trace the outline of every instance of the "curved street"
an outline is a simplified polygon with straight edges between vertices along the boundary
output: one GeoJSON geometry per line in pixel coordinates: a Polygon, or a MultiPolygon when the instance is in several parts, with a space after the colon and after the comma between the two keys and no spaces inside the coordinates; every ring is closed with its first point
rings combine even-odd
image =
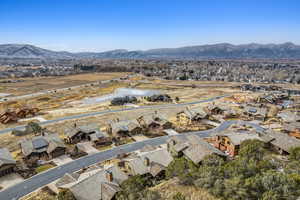
{"type": "MultiPolygon", "coordinates": [[[[121,153],[129,153],[137,150],[142,148],[146,145],[160,145],[165,143],[167,139],[172,136],[163,136],[161,137],[153,138],[147,140],[119,146],[115,147],[114,148],[90,155],[82,157],[78,159],[60,166],[56,167],[27,179],[20,183],[6,189],[0,192],[0,199],[7,200],[15,200],[34,191],[39,188],[44,186],[56,180],[61,177],[66,173],[71,173],[80,170],[80,169],[115,157],[121,153]]],[[[226,121],[216,128],[204,131],[188,132],[177,136],[180,136],[178,137],[189,134],[197,135],[201,137],[207,137],[212,136],[216,133],[224,130],[228,128],[233,124],[238,124],[251,126],[261,133],[264,129],[257,124],[250,123],[250,122],[235,120],[226,121]]]]}

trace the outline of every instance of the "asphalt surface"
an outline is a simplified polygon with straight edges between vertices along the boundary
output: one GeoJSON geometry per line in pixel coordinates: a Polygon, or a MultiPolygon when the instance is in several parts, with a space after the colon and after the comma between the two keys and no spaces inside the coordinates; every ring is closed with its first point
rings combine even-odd
{"type": "MultiPolygon", "coordinates": [[[[129,153],[137,150],[142,148],[146,145],[160,145],[165,143],[167,139],[172,136],[164,136],[160,137],[154,138],[147,140],[119,146],[94,154],[83,157],[66,164],[51,169],[42,173],[36,175],[0,192],[0,200],[16,200],[23,196],[28,194],[43,186],[44,186],[60,178],[66,173],[71,173],[77,171],[81,169],[105,160],[110,159],[115,157],[121,153],[129,153]]],[[[207,137],[212,136],[216,133],[220,131],[225,130],[233,124],[243,124],[251,126],[258,131],[263,131],[264,129],[258,125],[252,123],[241,121],[235,120],[223,122],[220,126],[210,130],[194,132],[189,132],[178,136],[182,137],[189,134],[197,135],[201,137],[207,137]]]]}
{"type": "MultiPolygon", "coordinates": [[[[87,113],[76,115],[68,116],[56,119],[44,121],[39,123],[41,125],[46,125],[63,121],[68,120],[72,120],[86,117],[90,117],[100,115],[111,113],[115,113],[125,111],[137,110],[146,109],[156,109],[172,107],[184,106],[196,104],[210,102],[227,96],[229,95],[222,95],[224,96],[219,96],[211,98],[204,100],[196,101],[187,103],[175,104],[166,104],[162,105],[146,106],[135,107],[120,109],[112,110],[108,110],[96,112],[87,113]]],[[[12,128],[8,128],[0,130],[0,134],[2,134],[10,132],[13,130],[21,130],[25,129],[25,125],[20,125],[22,126],[17,126],[12,128]]]]}

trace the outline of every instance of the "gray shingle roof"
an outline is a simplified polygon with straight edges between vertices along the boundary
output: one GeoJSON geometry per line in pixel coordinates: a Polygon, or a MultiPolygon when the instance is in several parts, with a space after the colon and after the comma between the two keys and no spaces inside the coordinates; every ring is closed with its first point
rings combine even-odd
{"type": "Polygon", "coordinates": [[[58,187],[65,188],[69,188],[77,200],[108,200],[112,199],[116,192],[120,191],[119,185],[129,177],[116,166],[111,166],[110,168],[98,170],[94,173],[90,175],[86,176],[82,179],[79,176],[79,179],[74,181],[72,184],[68,183],[67,185],[61,185],[58,187]],[[107,173],[111,173],[114,180],[110,181],[107,177],[107,173]]]}
{"type": "Polygon", "coordinates": [[[115,122],[110,123],[110,126],[112,130],[113,135],[114,134],[120,131],[129,131],[129,132],[135,129],[136,128],[140,127],[139,123],[135,119],[133,120],[127,120],[115,122]]]}
{"type": "Polygon", "coordinates": [[[299,147],[300,147],[300,140],[299,140],[284,133],[272,131],[270,130],[265,134],[268,135],[270,137],[274,138],[271,142],[271,144],[280,148],[287,152],[290,152],[290,148],[299,147]]]}
{"type": "Polygon", "coordinates": [[[20,141],[20,143],[23,155],[26,156],[30,155],[32,153],[40,153],[45,152],[50,153],[58,147],[66,148],[63,142],[59,137],[58,134],[48,134],[50,135],[41,136],[37,136],[30,139],[24,139],[20,141]],[[38,147],[33,144],[36,143],[33,141],[45,141],[42,143],[47,145],[45,145],[39,146],[39,148],[35,148],[38,147]]]}
{"type": "Polygon", "coordinates": [[[239,132],[237,131],[227,130],[229,131],[224,131],[216,134],[220,136],[225,136],[229,138],[229,139],[232,143],[232,144],[236,145],[240,145],[243,141],[252,139],[250,140],[256,139],[261,141],[266,142],[267,138],[263,137],[259,133],[246,131],[239,132]]]}
{"type": "MultiPolygon", "coordinates": [[[[142,175],[144,174],[151,173],[151,164],[153,168],[155,164],[161,166],[166,167],[172,162],[173,158],[166,148],[161,148],[151,151],[147,152],[143,152],[138,155],[138,157],[132,159],[128,159],[124,160],[127,161],[132,171],[133,175],[138,175],[138,174],[142,175]],[[146,165],[145,160],[149,158],[149,166],[146,165]]],[[[158,168],[156,165],[156,167],[152,169],[153,174],[156,174],[158,168]],[[156,172],[154,172],[155,170],[156,168],[156,172]]]]}
{"type": "Polygon", "coordinates": [[[8,150],[9,149],[4,148],[0,148],[0,167],[7,164],[16,164],[16,162],[13,158],[8,150]]]}
{"type": "Polygon", "coordinates": [[[89,124],[85,125],[81,125],[76,127],[70,127],[65,130],[65,135],[68,137],[73,137],[79,133],[83,133],[90,134],[97,132],[100,132],[100,129],[98,125],[94,124],[89,124]]]}
{"type": "Polygon", "coordinates": [[[181,135],[179,136],[173,136],[168,142],[176,152],[180,152],[182,151],[184,155],[197,164],[198,163],[207,155],[213,154],[217,154],[222,156],[226,156],[225,154],[201,138],[195,135],[191,135],[185,136],[181,135]],[[175,141],[175,145],[172,144],[173,141],[175,141]]]}
{"type": "Polygon", "coordinates": [[[284,122],[290,123],[293,122],[300,121],[300,116],[296,115],[296,114],[289,111],[285,111],[278,113],[278,115],[277,116],[281,118],[284,122]]]}
{"type": "Polygon", "coordinates": [[[184,150],[183,151],[184,155],[186,156],[196,164],[203,160],[204,157],[208,155],[215,154],[222,156],[226,156],[224,153],[199,137],[195,135],[186,136],[190,143],[190,145],[184,150]]]}
{"type": "Polygon", "coordinates": [[[186,107],[184,111],[183,111],[188,118],[192,120],[202,119],[207,117],[207,113],[205,112],[203,108],[199,107],[194,108],[186,107]]]}

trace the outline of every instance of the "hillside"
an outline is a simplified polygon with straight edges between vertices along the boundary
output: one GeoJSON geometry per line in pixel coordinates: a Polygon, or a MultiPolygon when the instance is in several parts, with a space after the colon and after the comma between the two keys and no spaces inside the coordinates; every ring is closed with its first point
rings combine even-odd
{"type": "Polygon", "coordinates": [[[164,58],[181,59],[185,58],[190,59],[300,59],[300,46],[292,43],[274,44],[256,44],[254,43],[242,45],[234,45],[226,43],[221,43],[219,44],[195,46],[191,46],[176,48],[168,48],[154,49],[143,51],[130,51],[121,49],[103,52],[89,52],[73,53],[62,51],[53,51],[26,44],[25,45],[17,44],[6,44],[0,45],[0,58],[28,58],[51,59],[64,59],[97,58],[120,58],[131,59],[164,58]]]}

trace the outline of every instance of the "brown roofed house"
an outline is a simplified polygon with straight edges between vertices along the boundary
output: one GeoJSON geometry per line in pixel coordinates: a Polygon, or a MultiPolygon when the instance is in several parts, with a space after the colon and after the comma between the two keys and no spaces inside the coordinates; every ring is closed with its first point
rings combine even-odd
{"type": "Polygon", "coordinates": [[[139,124],[137,120],[123,120],[125,121],[120,121],[112,122],[108,125],[107,130],[107,132],[116,138],[125,137],[129,135],[133,135],[140,134],[142,131],[142,129],[139,124]]]}
{"type": "Polygon", "coordinates": [[[165,117],[159,114],[155,113],[156,114],[151,114],[140,116],[137,120],[142,127],[146,129],[152,130],[159,129],[167,129],[172,127],[172,123],[168,121],[165,117]]]}
{"type": "Polygon", "coordinates": [[[190,124],[192,123],[201,121],[202,119],[206,119],[208,118],[208,114],[205,112],[203,108],[199,107],[186,107],[185,109],[177,114],[177,119],[179,119],[181,124],[182,123],[185,122],[185,123],[190,124]]]}
{"type": "Polygon", "coordinates": [[[70,144],[75,144],[81,142],[87,141],[91,141],[94,145],[102,145],[111,144],[111,139],[108,135],[107,133],[100,131],[100,129],[97,125],[93,124],[88,124],[90,125],[80,126],[75,126],[66,130],[65,133],[66,136],[65,141],[70,144]]]}
{"type": "Polygon", "coordinates": [[[224,152],[228,153],[232,157],[237,155],[240,148],[240,145],[243,141],[256,139],[267,143],[271,141],[273,139],[272,138],[264,136],[258,133],[254,132],[243,131],[239,132],[230,130],[226,131],[225,131],[218,133],[215,137],[215,139],[214,146],[224,152]]]}

